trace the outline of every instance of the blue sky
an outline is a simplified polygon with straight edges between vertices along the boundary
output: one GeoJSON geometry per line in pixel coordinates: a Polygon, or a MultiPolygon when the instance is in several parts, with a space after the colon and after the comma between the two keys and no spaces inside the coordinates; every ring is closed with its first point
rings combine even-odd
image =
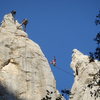
{"type": "MultiPolygon", "coordinates": [[[[34,41],[39,44],[41,48],[48,60],[48,61],[52,61],[53,56],[56,56],[57,62],[57,67],[59,67],[71,73],[73,73],[72,69],[70,67],[72,52],[72,51],[75,47],[85,54],[89,54],[87,53],[94,50],[96,46],[93,40],[95,36],[99,31],[100,27],[95,25],[94,23],[95,17],[100,9],[100,0],[0,0],[0,21],[2,20],[4,15],[12,10],[16,10],[17,12],[16,18],[21,24],[21,22],[24,18],[28,18],[29,19],[29,23],[27,26],[27,32],[30,38],[34,41]]],[[[54,74],[55,78],[57,82],[57,86],[58,90],[64,89],[65,88],[70,89],[73,83],[74,79],[72,75],[67,74],[60,70],[59,70],[51,65],[51,68],[54,74]]]]}

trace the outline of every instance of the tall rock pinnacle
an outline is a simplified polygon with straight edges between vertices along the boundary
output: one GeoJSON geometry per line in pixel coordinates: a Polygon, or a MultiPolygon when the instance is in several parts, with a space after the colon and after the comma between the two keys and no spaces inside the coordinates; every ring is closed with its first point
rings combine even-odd
{"type": "Polygon", "coordinates": [[[28,37],[27,33],[24,32],[22,28],[23,27],[17,28],[21,25],[16,21],[14,21],[12,14],[8,14],[4,16],[4,19],[1,24],[0,31],[0,100],[41,100],[47,94],[47,90],[50,92],[52,92],[52,94],[50,94],[52,98],[51,100],[55,100],[55,99],[58,95],[59,94],[56,89],[56,83],[53,75],[47,60],[41,50],[39,46],[31,40],[28,37]]]}
{"type": "Polygon", "coordinates": [[[100,62],[96,60],[93,62],[89,62],[89,57],[83,54],[79,51],[76,49],[74,49],[73,52],[71,66],[75,73],[75,77],[73,86],[71,91],[70,100],[100,100],[100,62]]]}

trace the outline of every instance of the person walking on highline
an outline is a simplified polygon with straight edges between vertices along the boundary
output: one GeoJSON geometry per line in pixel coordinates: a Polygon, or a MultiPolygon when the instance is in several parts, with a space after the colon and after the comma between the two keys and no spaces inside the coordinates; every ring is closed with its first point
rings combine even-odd
{"type": "Polygon", "coordinates": [[[54,65],[52,66],[56,66],[56,57],[54,55],[54,59],[49,63],[52,64],[54,65]]]}

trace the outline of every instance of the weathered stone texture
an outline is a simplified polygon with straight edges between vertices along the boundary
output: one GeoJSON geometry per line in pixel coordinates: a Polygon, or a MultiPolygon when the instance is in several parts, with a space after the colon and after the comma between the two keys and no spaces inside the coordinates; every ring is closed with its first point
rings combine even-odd
{"type": "Polygon", "coordinates": [[[29,39],[27,33],[23,31],[22,26],[19,28],[17,28],[21,25],[18,22],[13,20],[12,14],[9,14],[5,15],[0,28],[0,86],[0,93],[3,92],[0,95],[1,100],[41,100],[46,94],[46,90],[52,91],[54,93],[50,96],[52,96],[52,100],[56,100],[55,99],[58,95],[58,93],[56,89],[56,83],[53,75],[47,60],[40,48],[36,43],[29,39]],[[3,90],[3,89],[5,89],[4,93],[3,90]]]}
{"type": "MultiPolygon", "coordinates": [[[[88,56],[83,54],[79,51],[76,48],[75,50],[74,48],[73,53],[72,59],[71,66],[75,73],[75,77],[73,86],[71,91],[72,93],[71,97],[70,95],[70,100],[100,100],[100,86],[98,85],[97,84],[94,80],[93,82],[93,79],[96,73],[99,72],[100,68],[100,62],[96,60],[95,61],[90,63],[89,61],[89,57],[88,56]],[[99,94],[96,95],[98,95],[96,98],[95,94],[95,90],[96,92],[99,88],[99,94]],[[95,84],[92,87],[92,88],[88,86],[92,83],[95,84]],[[77,68],[77,72],[76,70],[77,68]],[[92,93],[94,94],[91,94],[92,93]]],[[[95,77],[98,79],[95,79],[99,81],[100,80],[100,76],[99,75],[95,77]]]]}

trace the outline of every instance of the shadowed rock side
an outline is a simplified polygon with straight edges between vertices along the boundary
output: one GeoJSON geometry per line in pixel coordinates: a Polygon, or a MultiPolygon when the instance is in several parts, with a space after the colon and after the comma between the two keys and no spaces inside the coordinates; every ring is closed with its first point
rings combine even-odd
{"type": "Polygon", "coordinates": [[[19,97],[15,95],[15,94],[10,91],[7,90],[7,88],[1,85],[0,86],[0,100],[22,100],[24,99],[19,99],[19,97]]]}
{"type": "MultiPolygon", "coordinates": [[[[12,14],[9,14],[5,15],[0,28],[0,82],[1,86],[5,87],[9,93],[7,92],[4,92],[4,96],[6,96],[6,99],[3,100],[41,100],[46,94],[46,90],[52,91],[53,92],[52,96],[52,100],[55,100],[56,97],[60,95],[59,94],[56,89],[56,83],[54,77],[50,68],[47,60],[41,50],[39,46],[35,43],[29,39],[28,38],[28,34],[23,31],[22,26],[19,28],[17,28],[21,25],[15,20],[14,21],[12,14]]],[[[1,91],[3,88],[0,90],[0,98],[2,98],[2,94],[1,91]]],[[[5,91],[5,88],[4,90],[5,91]]]]}
{"type": "Polygon", "coordinates": [[[100,100],[100,72],[99,74],[100,68],[100,62],[96,60],[95,61],[90,63],[89,58],[89,57],[83,54],[79,51],[75,49],[73,51],[71,66],[75,73],[75,77],[73,86],[71,90],[72,95],[70,96],[70,100],[100,100]]]}

